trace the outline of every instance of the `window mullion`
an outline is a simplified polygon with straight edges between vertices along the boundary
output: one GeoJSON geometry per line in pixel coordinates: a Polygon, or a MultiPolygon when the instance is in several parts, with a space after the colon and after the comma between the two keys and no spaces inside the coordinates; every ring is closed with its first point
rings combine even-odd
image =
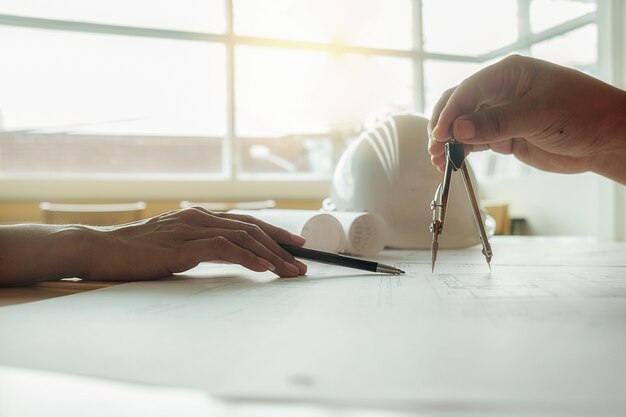
{"type": "Polygon", "coordinates": [[[482,55],[478,59],[483,62],[502,57],[504,55],[524,49],[533,45],[559,36],[592,23],[596,23],[597,13],[595,12],[591,12],[582,16],[546,30],[539,33],[529,33],[525,39],[519,39],[518,41],[482,55]]]}
{"type": "Polygon", "coordinates": [[[413,47],[414,55],[412,60],[413,64],[414,84],[413,93],[414,91],[414,105],[416,110],[423,113],[425,110],[425,97],[424,74],[423,34],[422,15],[422,0],[412,0],[413,14],[413,47]]]}
{"type": "MultiPolygon", "coordinates": [[[[523,42],[525,39],[529,39],[531,35],[530,18],[530,0],[518,0],[518,14],[519,18],[518,35],[518,40],[523,42]]],[[[518,50],[522,53],[528,55],[530,54],[530,45],[525,45],[518,50]]]]}
{"type": "Polygon", "coordinates": [[[72,21],[56,19],[51,19],[23,16],[0,14],[0,26],[24,27],[26,28],[55,30],[69,32],[88,33],[139,37],[169,39],[216,42],[223,42],[225,38],[224,34],[164,29],[134,26],[129,26],[77,21],[72,21]]]}
{"type": "Polygon", "coordinates": [[[227,130],[226,143],[223,149],[223,160],[225,164],[228,177],[231,180],[235,179],[240,166],[239,155],[237,151],[236,128],[236,118],[235,114],[236,104],[235,77],[235,57],[234,48],[235,50],[233,19],[233,0],[226,0],[226,51],[227,91],[227,130]]]}

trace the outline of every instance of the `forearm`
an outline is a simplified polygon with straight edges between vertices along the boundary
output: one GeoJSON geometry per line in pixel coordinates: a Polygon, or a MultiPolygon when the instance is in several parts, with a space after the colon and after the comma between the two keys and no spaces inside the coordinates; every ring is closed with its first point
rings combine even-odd
{"type": "Polygon", "coordinates": [[[29,285],[40,281],[79,276],[84,274],[90,258],[90,237],[95,231],[83,226],[51,225],[15,225],[11,226],[0,226],[0,286],[29,285]]]}

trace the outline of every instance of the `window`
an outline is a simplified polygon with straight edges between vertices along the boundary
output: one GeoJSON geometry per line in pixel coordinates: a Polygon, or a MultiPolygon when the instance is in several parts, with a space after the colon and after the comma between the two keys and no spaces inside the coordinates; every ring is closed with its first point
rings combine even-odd
{"type": "MultiPolygon", "coordinates": [[[[339,154],[366,124],[390,112],[415,111],[429,114],[441,93],[475,71],[511,53],[522,53],[548,59],[598,75],[598,21],[595,0],[317,0],[108,0],[3,0],[0,4],[0,49],[4,61],[0,68],[0,186],[14,180],[110,181],[108,194],[123,198],[115,181],[166,181],[184,183],[184,188],[161,185],[154,195],[169,197],[202,198],[213,186],[231,192],[264,194],[248,182],[280,182],[283,194],[323,197],[339,154]]],[[[509,160],[502,164],[496,155],[472,155],[479,177],[518,173],[526,169],[509,160]]]]}
{"type": "MultiPolygon", "coordinates": [[[[423,10],[422,15],[424,24],[423,47],[427,53],[423,64],[424,78],[424,109],[426,114],[430,114],[441,93],[481,68],[513,53],[532,56],[575,68],[595,76],[599,76],[598,59],[598,28],[597,5],[596,0],[510,0],[494,1],[488,0],[460,1],[422,0],[423,10]],[[428,59],[429,53],[456,54],[461,56],[428,59]],[[467,54],[474,58],[468,60],[467,54]]],[[[469,155],[479,181],[493,177],[514,177],[528,173],[532,169],[511,157],[486,152],[469,155]]]]}

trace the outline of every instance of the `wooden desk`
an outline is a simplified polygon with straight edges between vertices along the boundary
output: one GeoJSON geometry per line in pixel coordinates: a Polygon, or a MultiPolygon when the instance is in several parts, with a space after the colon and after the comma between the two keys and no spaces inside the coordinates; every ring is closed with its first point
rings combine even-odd
{"type": "Polygon", "coordinates": [[[59,297],[107,287],[119,284],[114,282],[83,281],[78,279],[66,279],[58,281],[43,282],[32,286],[25,287],[5,288],[0,288],[0,307],[25,303],[59,297]]]}

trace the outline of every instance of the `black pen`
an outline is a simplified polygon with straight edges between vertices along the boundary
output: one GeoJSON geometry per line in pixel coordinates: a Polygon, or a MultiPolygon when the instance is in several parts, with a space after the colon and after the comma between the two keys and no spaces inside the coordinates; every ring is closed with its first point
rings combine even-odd
{"type": "Polygon", "coordinates": [[[325,252],[297,246],[279,243],[280,246],[295,257],[298,257],[324,263],[374,272],[394,274],[396,275],[406,273],[403,270],[387,265],[380,263],[328,252],[325,252]]]}

